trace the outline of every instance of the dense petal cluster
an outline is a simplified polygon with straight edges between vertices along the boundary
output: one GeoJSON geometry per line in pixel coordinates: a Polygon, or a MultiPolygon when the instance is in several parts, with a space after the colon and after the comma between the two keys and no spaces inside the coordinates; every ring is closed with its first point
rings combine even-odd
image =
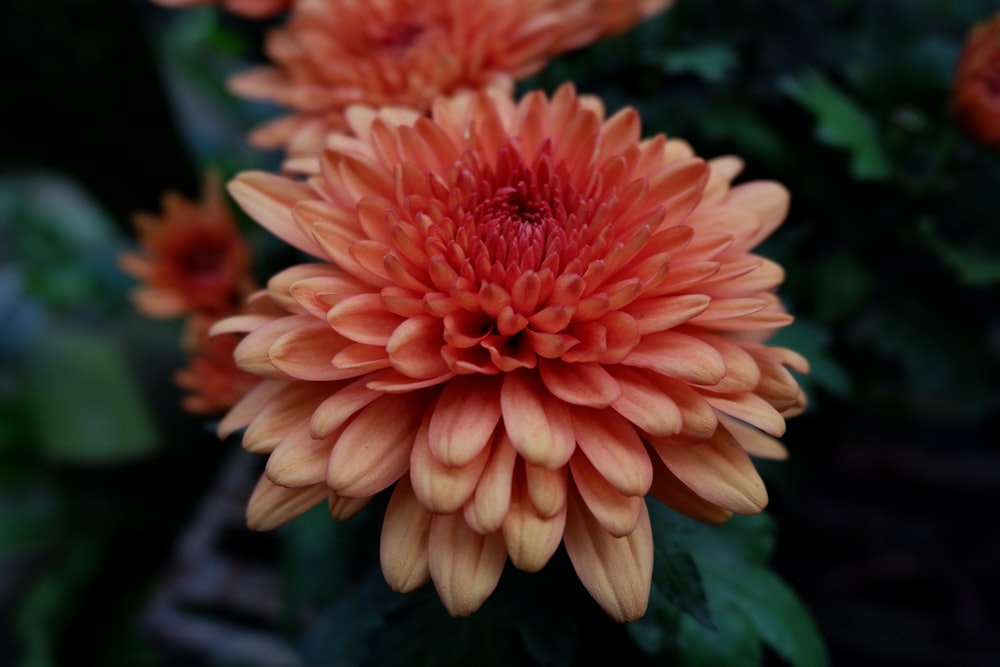
{"type": "Polygon", "coordinates": [[[952,109],[957,119],[972,135],[985,144],[1000,149],[1000,13],[990,20],[974,26],[967,38],[956,68],[952,98],[952,109]]]}
{"type": "Polygon", "coordinates": [[[224,6],[227,11],[250,18],[266,18],[280,13],[288,9],[293,0],[152,0],[157,4],[172,8],[179,8],[203,5],[215,4],[224,6]]]}
{"type": "Polygon", "coordinates": [[[205,176],[202,202],[193,202],[176,193],[168,192],[163,196],[161,217],[146,213],[135,214],[134,223],[139,236],[140,252],[123,254],[118,261],[123,270],[142,282],[131,294],[139,311],[150,317],[173,317],[193,315],[208,317],[217,317],[230,314],[255,287],[250,274],[250,256],[248,247],[240,235],[226,202],[218,177],[210,173],[205,176]]]}
{"type": "Polygon", "coordinates": [[[653,549],[646,494],[708,523],[762,510],[768,497],[749,455],[781,458],[784,417],[801,412],[805,398],[787,367],[805,372],[807,362],[795,352],[763,343],[773,330],[791,321],[773,293],[784,277],[780,266],[750,252],[784,220],[789,198],[776,182],[731,183],[743,164],[734,156],[704,162],[685,143],[659,136],[641,140],[639,114],[628,108],[606,118],[602,103],[566,85],[549,98],[537,91],[516,102],[498,90],[436,99],[430,116],[353,107],[345,114],[352,133],[334,136],[305,181],[257,172],[241,174],[229,190],[248,213],[273,233],[317,259],[274,275],[266,295],[286,312],[280,316],[246,315],[222,321],[213,331],[247,334],[234,353],[241,368],[264,378],[221,422],[223,436],[245,427],[244,447],[270,457],[247,510],[251,527],[269,530],[325,500],[335,518],[350,518],[375,494],[394,486],[382,530],[381,564],[388,583],[404,592],[431,580],[451,614],[469,615],[492,593],[507,559],[522,570],[539,571],[562,543],[584,586],[610,615],[623,622],[643,615],[649,596],[653,549]]]}
{"type": "Polygon", "coordinates": [[[241,96],[275,102],[292,112],[260,127],[251,136],[252,143],[265,148],[286,148],[291,155],[318,154],[324,137],[331,131],[347,128],[344,112],[349,105],[360,104],[375,107],[398,105],[425,111],[437,95],[496,86],[511,87],[511,82],[539,71],[550,57],[589,43],[611,28],[618,32],[665,3],[658,0],[456,0],[431,2],[423,0],[296,0],[286,25],[269,33],[266,50],[273,64],[231,78],[230,87],[241,96]]]}

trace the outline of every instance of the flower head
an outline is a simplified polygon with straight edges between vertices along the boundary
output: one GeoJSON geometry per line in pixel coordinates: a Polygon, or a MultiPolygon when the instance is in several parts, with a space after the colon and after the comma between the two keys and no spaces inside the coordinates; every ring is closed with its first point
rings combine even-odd
{"type": "Polygon", "coordinates": [[[263,379],[219,425],[224,436],[246,426],[243,446],[270,458],[248,506],[251,527],[271,529],[326,499],[335,518],[348,518],[377,493],[394,486],[383,524],[380,562],[389,585],[406,592],[431,579],[449,612],[471,614],[492,593],[508,557],[521,570],[539,571],[563,543],[584,586],[610,615],[623,622],[643,615],[649,597],[653,549],[646,494],[709,523],[762,510],[768,497],[748,454],[781,458],[784,417],[802,410],[805,398],[786,367],[806,370],[800,355],[762,342],[790,320],[773,293],[783,278],[782,268],[750,251],[785,218],[789,195],[773,181],[731,185],[742,164],[735,156],[704,162],[685,143],[658,136],[642,141],[637,111],[626,108],[607,119],[599,99],[580,96],[567,84],[550,98],[536,91],[517,102],[497,90],[437,99],[429,117],[355,107],[345,113],[353,135],[336,135],[305,183],[265,173],[244,173],[229,185],[234,198],[264,227],[318,260],[275,274],[266,287],[283,316],[225,319],[213,331],[248,333],[235,352],[239,366],[263,379]]]}
{"type": "Polygon", "coordinates": [[[182,399],[182,406],[188,413],[208,415],[221,413],[229,409],[249,391],[260,379],[240,369],[234,364],[233,353],[241,338],[235,333],[203,338],[194,349],[188,366],[174,374],[175,384],[190,393],[182,399]]]}
{"type": "Polygon", "coordinates": [[[346,130],[345,108],[356,103],[376,107],[395,105],[426,111],[437,95],[496,86],[510,88],[512,81],[537,72],[553,56],[593,41],[603,32],[607,21],[622,25],[644,13],[630,10],[634,2],[615,2],[629,7],[606,8],[607,0],[457,0],[434,2],[421,0],[299,0],[293,6],[287,25],[270,33],[266,49],[274,65],[246,72],[230,80],[232,90],[245,97],[268,100],[288,108],[292,112],[257,129],[250,138],[255,145],[270,148],[285,147],[291,155],[317,154],[330,130],[346,130]]]}
{"type": "Polygon", "coordinates": [[[968,35],[956,68],[952,96],[952,109],[958,121],[975,137],[987,145],[1000,148],[1000,13],[990,20],[975,25],[968,35]]]}
{"type": "Polygon", "coordinates": [[[221,4],[230,12],[250,18],[264,18],[275,15],[287,9],[293,0],[152,0],[158,4],[166,7],[177,8],[213,4],[221,4]]]}
{"type": "Polygon", "coordinates": [[[143,283],[131,294],[138,309],[150,317],[173,317],[187,315],[217,317],[230,314],[255,287],[251,278],[249,251],[237,228],[225,201],[220,182],[215,174],[206,174],[202,202],[194,203],[175,193],[166,193],[163,198],[163,211],[160,217],[140,212],[133,219],[139,235],[140,253],[125,253],[118,259],[122,269],[143,283]]]}

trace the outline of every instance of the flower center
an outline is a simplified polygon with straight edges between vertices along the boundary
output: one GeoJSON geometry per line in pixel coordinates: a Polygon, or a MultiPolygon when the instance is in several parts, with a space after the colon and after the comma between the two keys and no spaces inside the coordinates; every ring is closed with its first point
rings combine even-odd
{"type": "Polygon", "coordinates": [[[454,216],[458,229],[455,239],[480,280],[496,280],[511,270],[518,272],[547,268],[557,275],[570,259],[580,258],[589,239],[590,206],[576,192],[563,165],[553,167],[549,151],[542,151],[531,166],[525,164],[511,145],[500,147],[495,169],[470,164],[460,173],[458,185],[464,195],[454,216]]]}
{"type": "Polygon", "coordinates": [[[415,23],[404,22],[383,26],[378,29],[373,29],[369,38],[375,49],[399,54],[405,52],[425,31],[424,27],[415,23]]]}

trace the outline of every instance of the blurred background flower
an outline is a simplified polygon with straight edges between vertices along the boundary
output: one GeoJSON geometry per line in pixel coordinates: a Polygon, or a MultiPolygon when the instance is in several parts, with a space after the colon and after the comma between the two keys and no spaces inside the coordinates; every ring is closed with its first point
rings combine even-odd
{"type": "MultiPolygon", "coordinates": [[[[188,362],[178,344],[183,324],[144,320],[127,301],[132,282],[116,269],[115,257],[138,246],[129,221],[134,211],[159,211],[161,192],[174,188],[195,201],[206,166],[228,177],[247,168],[275,170],[283,156],[247,148],[247,132],[283,112],[277,105],[250,103],[227,92],[224,79],[269,61],[261,46],[282,15],[255,21],[215,6],[168,10],[147,2],[10,0],[0,7],[1,48],[11,64],[4,114],[0,200],[0,469],[0,663],[22,665],[93,663],[111,665],[460,663],[466,654],[499,664],[662,664],[667,654],[678,664],[806,664],[820,654],[801,606],[774,573],[783,577],[813,613],[833,664],[979,667],[996,664],[1000,543],[994,534],[1000,466],[995,434],[1000,421],[1000,314],[1000,238],[997,152],[960,127],[951,106],[960,54],[970,31],[997,11],[994,0],[795,3],[778,0],[681,0],[630,30],[558,56],[517,87],[553,91],[566,80],[601,96],[610,112],[634,104],[647,132],[685,138],[703,156],[738,154],[746,159],[745,179],[778,179],[793,193],[788,221],[760,250],[787,270],[780,294],[797,319],[772,342],[803,351],[812,373],[800,378],[811,404],[782,437],[793,455],[778,466],[760,465],[770,496],[769,512],[705,531],[673,514],[650,516],[677,538],[653,545],[671,567],[652,576],[671,585],[653,592],[645,620],[614,626],[580,588],[560,553],[541,576],[508,572],[477,615],[453,622],[430,594],[394,595],[368,567],[379,555],[343,549],[345,544],[378,544],[380,501],[345,525],[331,522],[326,508],[308,512],[273,534],[244,532],[243,506],[260,469],[178,406],[184,391],[170,377],[188,362]],[[539,604],[527,612],[513,602],[530,593],[539,604]]],[[[302,261],[238,216],[262,285],[268,268],[302,261]]]]}

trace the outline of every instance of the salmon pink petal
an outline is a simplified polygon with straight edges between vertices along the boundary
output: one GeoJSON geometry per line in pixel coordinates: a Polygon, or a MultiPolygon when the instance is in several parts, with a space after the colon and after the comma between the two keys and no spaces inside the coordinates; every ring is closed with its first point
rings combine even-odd
{"type": "Polygon", "coordinates": [[[653,539],[648,513],[643,502],[635,530],[626,537],[614,537],[601,526],[578,496],[569,500],[564,540],[566,549],[577,575],[595,601],[615,620],[622,623],[635,620],[643,616],[648,606],[653,566],[653,539]]]}
{"type": "Polygon", "coordinates": [[[537,513],[544,518],[553,516],[565,508],[567,496],[567,473],[565,467],[554,470],[524,462],[524,477],[527,496],[537,513]]]}
{"type": "Polygon", "coordinates": [[[246,511],[247,525],[251,530],[260,531],[272,530],[301,515],[325,499],[327,491],[325,485],[321,484],[306,487],[288,488],[276,485],[266,477],[262,475],[250,497],[246,511]]]}
{"type": "Polygon", "coordinates": [[[270,347],[285,334],[303,326],[308,326],[316,321],[311,317],[306,315],[299,315],[280,318],[269,321],[247,334],[234,350],[234,358],[238,367],[247,372],[258,376],[279,379],[288,379],[287,375],[275,367],[270,358],[270,347]]]}
{"type": "Polygon", "coordinates": [[[489,442],[501,415],[500,402],[500,382],[498,378],[474,376],[461,376],[449,382],[441,394],[431,416],[428,433],[430,449],[437,461],[446,466],[466,466],[475,459],[489,442]]]}
{"type": "Polygon", "coordinates": [[[720,423],[740,444],[749,455],[776,460],[785,460],[788,456],[787,450],[781,442],[774,438],[745,423],[721,413],[719,419],[720,423]]]}
{"type": "Polygon", "coordinates": [[[646,433],[656,436],[670,436],[680,432],[683,423],[681,411],[668,393],[647,377],[645,373],[639,370],[622,366],[610,369],[622,391],[622,396],[612,402],[611,407],[637,427],[646,433]]]}
{"type": "Polygon", "coordinates": [[[273,380],[264,380],[253,387],[236,403],[219,423],[217,433],[220,439],[226,439],[235,432],[247,426],[256,416],[267,402],[286,387],[289,383],[273,380]]]}
{"type": "Polygon", "coordinates": [[[346,427],[334,446],[328,461],[327,484],[338,495],[350,497],[364,497],[373,495],[388,487],[405,473],[409,465],[410,453],[424,407],[423,402],[410,396],[386,395],[367,406],[346,427]]]}
{"type": "Polygon", "coordinates": [[[621,396],[621,390],[613,376],[599,364],[589,363],[568,364],[557,361],[540,361],[539,366],[542,379],[547,389],[556,397],[571,404],[595,407],[605,407],[621,396]]]}
{"type": "Polygon", "coordinates": [[[404,476],[396,485],[385,512],[381,533],[380,548],[380,563],[386,582],[396,592],[410,592],[420,587],[430,579],[428,548],[428,540],[432,515],[417,502],[408,479],[404,476]]]}
{"type": "Polygon", "coordinates": [[[749,393],[734,395],[718,395],[705,393],[704,397],[708,403],[721,412],[746,422],[776,437],[782,436],[785,431],[785,420],[777,410],[762,398],[755,394],[749,393]]]}
{"type": "Polygon", "coordinates": [[[616,538],[630,534],[634,529],[640,513],[640,506],[644,504],[643,497],[622,494],[603,477],[584,456],[577,454],[570,460],[570,468],[575,486],[587,507],[603,528],[616,538]]]}
{"type": "Polygon", "coordinates": [[[293,487],[311,486],[323,483],[326,474],[328,457],[334,443],[333,438],[313,439],[309,434],[309,420],[303,420],[287,432],[269,456],[265,472],[270,480],[282,486],[293,487]]]}
{"type": "Polygon", "coordinates": [[[381,392],[398,394],[407,393],[441,384],[453,378],[455,374],[449,373],[433,378],[415,380],[392,370],[386,370],[373,378],[366,384],[370,389],[381,392]]]}
{"type": "Polygon", "coordinates": [[[386,345],[397,327],[405,320],[387,310],[382,303],[380,296],[374,293],[356,295],[341,301],[328,312],[327,321],[330,327],[345,337],[356,342],[372,345],[386,345]]]}
{"type": "Polygon", "coordinates": [[[742,184],[730,190],[723,203],[726,205],[749,210],[757,214],[761,227],[758,232],[742,244],[741,249],[750,249],[757,245],[771,234],[786,218],[789,206],[790,196],[786,188],[780,184],[772,181],[755,181],[742,184]]]}
{"type": "Polygon", "coordinates": [[[475,493],[466,505],[464,511],[465,520],[473,530],[481,534],[492,533],[500,529],[510,506],[512,482],[517,454],[506,433],[501,432],[495,438],[490,457],[478,482],[475,493]]]}
{"type": "Polygon", "coordinates": [[[448,372],[448,367],[440,353],[444,335],[444,330],[441,320],[427,315],[419,315],[409,318],[395,328],[386,344],[386,351],[394,369],[407,376],[417,378],[432,378],[448,372]]]}
{"type": "Polygon", "coordinates": [[[659,457],[654,455],[651,459],[653,463],[654,472],[653,481],[650,491],[650,495],[669,507],[685,515],[708,524],[721,524],[727,521],[732,515],[731,511],[720,507],[699,496],[675,476],[665,465],[659,457]]]}
{"type": "Polygon", "coordinates": [[[764,485],[747,454],[737,441],[723,429],[718,429],[712,439],[693,445],[666,445],[654,440],[650,443],[663,462],[677,478],[704,499],[718,506],[739,514],[757,514],[766,506],[768,498],[764,485]]]}
{"type": "Polygon", "coordinates": [[[320,381],[338,380],[361,374],[353,371],[337,368],[333,363],[333,358],[350,343],[332,329],[324,322],[313,320],[285,333],[272,344],[268,351],[268,355],[274,367],[287,375],[301,380],[320,381]]]}
{"type": "Polygon", "coordinates": [[[566,465],[575,448],[575,438],[569,408],[561,401],[551,396],[539,379],[529,372],[517,371],[505,375],[500,395],[500,401],[504,427],[513,445],[527,462],[553,469],[566,465]]]}
{"type": "Polygon", "coordinates": [[[525,490],[518,485],[515,491],[510,510],[503,522],[502,533],[507,552],[514,566],[526,572],[537,572],[545,566],[557,549],[563,538],[567,513],[565,503],[559,511],[548,517],[543,517],[535,512],[525,490]]]}
{"type": "Polygon", "coordinates": [[[332,518],[338,521],[346,521],[354,517],[365,507],[369,504],[371,498],[351,498],[341,497],[331,491],[328,491],[328,509],[332,518]]]}
{"type": "Polygon", "coordinates": [[[434,516],[431,521],[428,546],[430,574],[436,589],[449,614],[456,617],[463,617],[475,612],[496,588],[506,560],[505,544],[501,533],[481,535],[470,529],[459,512],[455,514],[434,516]]]}
{"type": "Polygon", "coordinates": [[[410,479],[416,496],[421,505],[436,514],[449,514],[459,511],[475,491],[480,478],[490,457],[489,447],[484,447],[468,464],[461,466],[445,466],[438,462],[432,453],[428,436],[430,417],[425,417],[417,433],[410,459],[410,479]]]}
{"type": "Polygon", "coordinates": [[[610,409],[594,410],[580,408],[573,411],[573,426],[578,447],[601,475],[615,488],[624,495],[641,496],[648,491],[652,478],[652,470],[648,455],[639,437],[630,423],[610,409]]]}
{"type": "Polygon", "coordinates": [[[244,433],[243,447],[249,451],[257,453],[269,453],[282,439],[286,433],[308,419],[317,405],[324,399],[328,392],[336,390],[330,386],[296,383],[286,385],[269,400],[260,407],[259,413],[244,433]]]}
{"type": "Polygon", "coordinates": [[[316,257],[323,257],[324,253],[315,240],[298,225],[292,214],[292,208],[301,202],[316,199],[317,195],[307,186],[285,178],[262,172],[244,172],[228,184],[228,190],[233,197],[248,214],[277,237],[305,252],[316,257]]]}
{"type": "Polygon", "coordinates": [[[696,294],[685,294],[687,295],[663,296],[640,299],[633,302],[626,307],[625,311],[635,319],[639,334],[647,334],[667,330],[684,323],[690,320],[706,310],[711,302],[710,296],[696,294]]]}
{"type": "Polygon", "coordinates": [[[645,335],[622,363],[631,366],[650,369],[658,373],[696,384],[711,385],[718,383],[725,377],[726,367],[722,355],[712,346],[695,337],[671,331],[663,331],[645,335]]]}
{"type": "Polygon", "coordinates": [[[343,426],[350,418],[382,395],[381,393],[372,390],[367,387],[368,376],[358,379],[338,390],[327,398],[313,410],[309,426],[311,437],[318,439],[325,438],[343,426]]]}

